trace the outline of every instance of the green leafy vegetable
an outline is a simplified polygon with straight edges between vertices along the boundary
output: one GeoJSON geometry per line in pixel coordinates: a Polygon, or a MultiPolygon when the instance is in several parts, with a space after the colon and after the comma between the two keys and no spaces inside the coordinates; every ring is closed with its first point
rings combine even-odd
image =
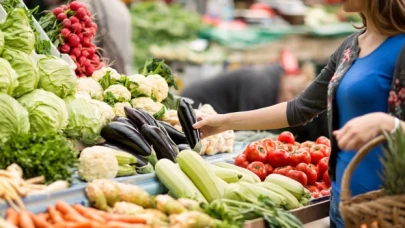
{"type": "Polygon", "coordinates": [[[0,168],[5,169],[9,164],[16,163],[23,169],[24,178],[30,178],[40,176],[44,176],[47,184],[59,180],[64,180],[71,181],[73,170],[72,168],[76,166],[78,153],[74,150],[67,139],[61,135],[49,132],[47,133],[21,134],[15,135],[2,146],[1,145],[2,156],[0,156],[0,168]]]}
{"type": "Polygon", "coordinates": [[[0,58],[0,92],[5,93],[6,93],[11,96],[14,90],[18,85],[18,79],[17,81],[18,76],[16,72],[14,70],[9,63],[9,62],[4,59],[0,58]]]}
{"type": "Polygon", "coordinates": [[[198,13],[186,10],[181,5],[175,4],[168,5],[161,2],[141,2],[131,7],[132,21],[132,40],[135,57],[135,66],[140,67],[148,58],[149,60],[152,56],[149,50],[152,45],[159,45],[159,46],[170,43],[174,43],[183,40],[192,40],[196,38],[199,30],[203,27],[202,21],[200,16],[198,13]]]}
{"type": "Polygon", "coordinates": [[[39,79],[38,69],[35,62],[29,55],[24,52],[7,48],[3,50],[2,57],[8,61],[11,65],[18,75],[18,81],[19,83],[16,89],[14,90],[13,95],[15,97],[20,97],[25,94],[30,92],[37,88],[39,79]]]}
{"type": "Polygon", "coordinates": [[[35,41],[35,35],[32,29],[31,29],[29,20],[26,14],[24,9],[20,8],[16,8],[10,11],[6,18],[5,22],[0,25],[0,29],[4,35],[5,41],[5,47],[10,48],[24,52],[27,54],[31,54],[34,49],[35,41]]]}
{"type": "MultiPolygon", "coordinates": [[[[13,98],[8,95],[4,93],[0,93],[0,142],[8,139],[11,135],[24,133],[28,133],[30,129],[29,116],[27,110],[13,98]]],[[[0,155],[1,160],[2,155],[0,155]]]]}
{"type": "Polygon", "coordinates": [[[92,144],[96,142],[99,138],[103,122],[102,114],[98,105],[89,98],[79,95],[74,96],[69,96],[64,99],[68,110],[68,115],[69,115],[67,128],[65,129],[65,133],[70,137],[74,139],[78,139],[82,141],[87,144],[92,144]]]}
{"type": "Polygon", "coordinates": [[[28,111],[30,120],[31,132],[42,132],[49,131],[62,132],[67,125],[68,117],[67,109],[65,104],[63,100],[54,94],[50,92],[45,91],[41,89],[37,89],[18,99],[19,103],[23,105],[28,111]]]}
{"type": "Polygon", "coordinates": [[[47,56],[40,59],[37,64],[39,72],[39,83],[38,87],[51,92],[64,99],[66,96],[75,94],[77,85],[78,84],[75,73],[70,67],[68,63],[62,59],[52,56],[47,56]]]}

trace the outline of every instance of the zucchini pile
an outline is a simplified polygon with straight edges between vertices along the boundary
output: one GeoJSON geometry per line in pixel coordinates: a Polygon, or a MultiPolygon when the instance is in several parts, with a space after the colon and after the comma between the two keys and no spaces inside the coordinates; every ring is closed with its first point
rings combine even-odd
{"type": "Polygon", "coordinates": [[[194,129],[193,126],[197,119],[192,106],[183,99],[179,101],[178,116],[184,133],[171,126],[170,124],[157,120],[145,110],[138,108],[124,107],[126,117],[117,117],[102,129],[101,135],[106,141],[103,145],[117,150],[127,152],[137,157],[138,161],[137,167],[141,168],[149,163],[154,167],[158,160],[165,158],[173,162],[177,162],[177,156],[180,150],[193,149],[198,153],[201,149],[201,144],[199,131],[194,129]]]}

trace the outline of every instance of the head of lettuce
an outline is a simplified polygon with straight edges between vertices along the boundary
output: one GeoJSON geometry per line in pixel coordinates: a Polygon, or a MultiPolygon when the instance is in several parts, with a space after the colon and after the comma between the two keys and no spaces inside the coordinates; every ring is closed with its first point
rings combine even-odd
{"type": "Polygon", "coordinates": [[[39,72],[39,82],[38,87],[51,92],[55,94],[62,99],[70,95],[75,94],[78,82],[77,81],[75,73],[68,63],[62,59],[52,56],[46,56],[41,58],[40,58],[37,64],[39,72]]]}
{"type": "Polygon", "coordinates": [[[27,110],[12,97],[4,93],[0,93],[0,142],[6,141],[11,135],[15,134],[28,133],[30,129],[29,116],[27,110]]]}
{"type": "Polygon", "coordinates": [[[37,89],[17,99],[27,110],[28,110],[31,128],[31,132],[44,132],[49,131],[62,132],[67,125],[68,121],[68,114],[66,106],[63,100],[54,94],[50,92],[41,89],[37,89]]]}
{"type": "Polygon", "coordinates": [[[9,62],[2,58],[0,58],[0,92],[8,94],[8,95],[12,95],[12,94],[14,90],[18,85],[18,76],[16,72],[14,70],[9,63],[9,62]]]}

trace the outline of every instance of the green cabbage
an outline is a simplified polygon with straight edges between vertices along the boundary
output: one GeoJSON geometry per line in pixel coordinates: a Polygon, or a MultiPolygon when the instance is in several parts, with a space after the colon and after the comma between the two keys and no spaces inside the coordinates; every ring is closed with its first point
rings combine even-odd
{"type": "Polygon", "coordinates": [[[19,84],[13,93],[13,96],[18,98],[25,94],[30,92],[37,88],[38,84],[39,78],[38,70],[35,62],[29,55],[21,51],[14,50],[6,48],[3,50],[2,57],[9,62],[18,75],[18,80],[19,84]]]}
{"type": "Polygon", "coordinates": [[[5,45],[5,40],[4,35],[1,31],[0,33],[0,54],[1,54],[3,50],[5,45]]]}
{"type": "Polygon", "coordinates": [[[39,72],[39,82],[38,87],[51,92],[64,99],[66,96],[75,94],[77,85],[78,84],[75,73],[70,67],[68,63],[62,59],[52,56],[47,56],[39,60],[37,65],[39,72]]]}
{"type": "Polygon", "coordinates": [[[99,106],[88,97],[78,94],[74,96],[69,96],[64,99],[68,110],[69,119],[67,128],[65,129],[65,133],[70,137],[74,139],[78,139],[87,144],[91,144],[95,143],[98,139],[103,125],[102,120],[103,120],[101,112],[99,106]]]}
{"type": "Polygon", "coordinates": [[[6,141],[11,135],[15,134],[28,133],[30,129],[29,116],[27,110],[12,97],[4,93],[0,93],[0,141],[6,141]]]}
{"type": "Polygon", "coordinates": [[[4,59],[0,58],[0,92],[3,93],[8,93],[6,94],[11,95],[14,90],[18,85],[18,79],[17,81],[18,76],[14,69],[13,69],[9,63],[9,62],[4,59]]]}
{"type": "Polygon", "coordinates": [[[31,132],[44,132],[49,131],[62,132],[67,125],[68,117],[67,109],[64,101],[53,93],[41,89],[37,89],[17,99],[27,110],[28,110],[31,128],[31,132]]]}
{"type": "Polygon", "coordinates": [[[23,8],[15,8],[10,12],[6,18],[5,22],[0,25],[0,28],[4,36],[5,44],[5,48],[9,48],[21,51],[27,54],[31,54],[34,49],[35,41],[35,35],[29,24],[29,20],[23,8]]]}

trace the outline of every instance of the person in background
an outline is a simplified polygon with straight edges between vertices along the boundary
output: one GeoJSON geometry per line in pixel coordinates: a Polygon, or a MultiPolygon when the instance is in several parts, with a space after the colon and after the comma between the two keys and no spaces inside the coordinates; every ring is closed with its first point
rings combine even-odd
{"type": "MultiPolygon", "coordinates": [[[[405,78],[403,72],[404,62],[397,62],[400,56],[405,59],[405,0],[342,0],[344,12],[358,12],[364,21],[361,29],[348,37],[331,56],[327,65],[316,79],[296,99],[268,107],[251,111],[206,116],[193,126],[201,131],[203,138],[229,129],[240,130],[265,129],[276,129],[304,124],[323,112],[327,110],[329,132],[332,148],[329,160],[329,176],[332,182],[330,209],[330,227],[345,228],[339,209],[341,181],[344,171],[354,156],[359,146],[378,135],[377,126],[372,127],[366,120],[370,122],[377,121],[370,115],[359,119],[355,118],[372,113],[387,113],[393,116],[385,116],[384,128],[389,131],[397,129],[399,119],[405,120],[405,78]],[[401,67],[402,71],[395,71],[396,66],[401,67]]],[[[378,174],[383,169],[379,159],[382,155],[381,147],[376,147],[361,161],[352,175],[350,190],[353,196],[379,189],[382,183],[378,174]]]]}
{"type": "MultiPolygon", "coordinates": [[[[85,3],[92,14],[94,20],[98,27],[98,31],[94,41],[97,47],[100,49],[101,55],[109,65],[120,73],[129,75],[133,73],[133,51],[131,39],[132,35],[131,20],[131,16],[128,8],[126,4],[120,0],[78,0],[81,2],[85,3]]],[[[50,9],[67,3],[69,1],[53,0],[43,0],[46,6],[50,9]]]]}
{"type": "MultiPolygon", "coordinates": [[[[182,96],[192,99],[194,108],[198,108],[199,104],[209,104],[220,114],[253,110],[273,105],[293,99],[302,92],[303,89],[314,80],[315,74],[313,65],[308,63],[301,66],[301,73],[293,75],[287,75],[283,67],[279,64],[274,64],[265,67],[243,68],[226,72],[215,77],[192,84],[184,89],[181,93],[182,96]]],[[[309,140],[314,141],[320,136],[327,135],[327,129],[326,116],[323,115],[304,126],[293,127],[288,129],[297,137],[297,141],[305,141],[309,140]]]]}

